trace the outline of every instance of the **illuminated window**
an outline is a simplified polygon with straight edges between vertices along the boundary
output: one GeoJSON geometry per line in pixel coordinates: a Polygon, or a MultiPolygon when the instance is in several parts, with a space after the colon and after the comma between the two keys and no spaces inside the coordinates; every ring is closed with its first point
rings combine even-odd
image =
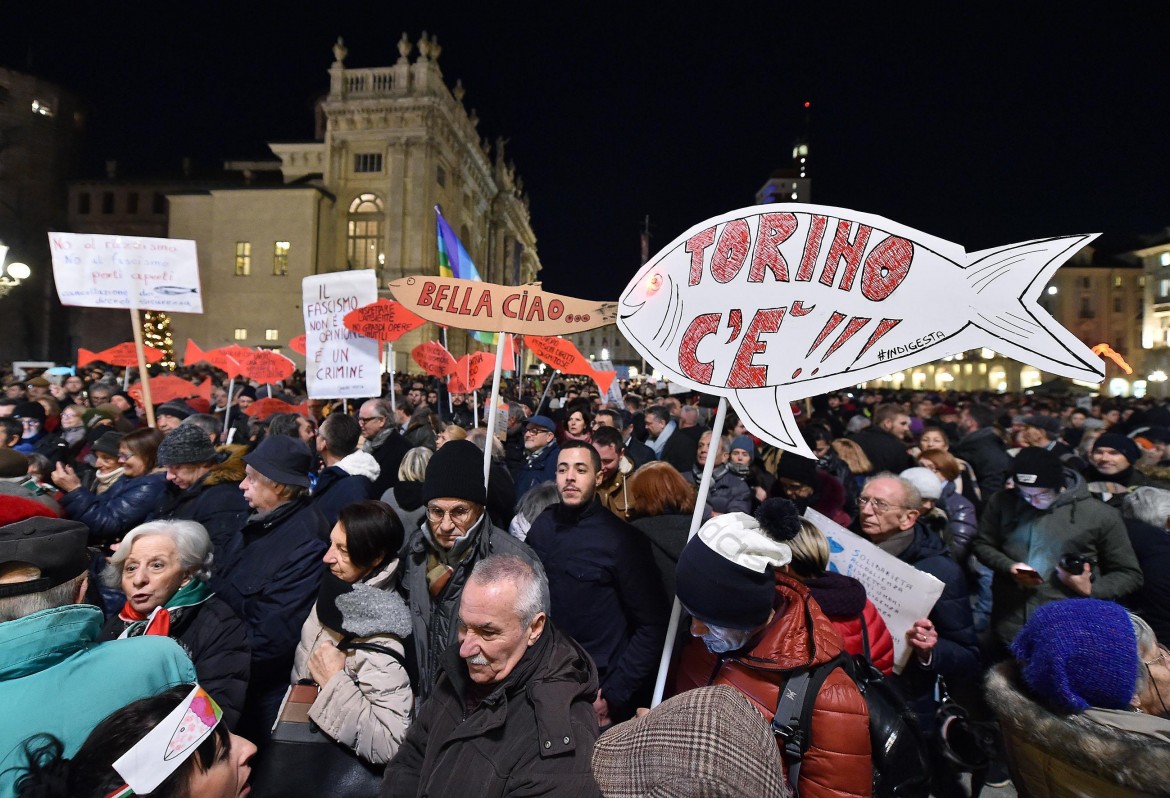
{"type": "Polygon", "coordinates": [[[235,247],[235,276],[246,276],[250,275],[251,246],[250,242],[238,241],[235,247]]]}
{"type": "Polygon", "coordinates": [[[1159,282],[1158,294],[1160,298],[1165,298],[1170,295],[1170,279],[1161,279],[1159,282]]]}
{"type": "Polygon", "coordinates": [[[382,230],[384,204],[380,197],[371,193],[360,194],[350,205],[347,226],[347,269],[379,269],[385,261],[383,250],[382,230]]]}
{"type": "Polygon", "coordinates": [[[354,173],[380,173],[382,170],[382,153],[358,153],[354,155],[354,173]]]}
{"type": "Polygon", "coordinates": [[[1170,266],[1170,252],[1163,252],[1160,256],[1160,264],[1163,266],[1170,266]]]}
{"type": "Polygon", "coordinates": [[[42,116],[51,117],[55,114],[51,104],[45,100],[33,99],[31,105],[32,112],[42,116]]]}
{"type": "Polygon", "coordinates": [[[247,332],[246,328],[234,328],[234,340],[241,341],[247,339],[247,332]]]}
{"type": "Polygon", "coordinates": [[[288,272],[290,242],[286,241],[275,241],[274,247],[273,276],[286,276],[288,272]]]}
{"type": "Polygon", "coordinates": [[[265,340],[270,341],[279,341],[279,333],[277,329],[266,329],[265,334],[265,340]]]}

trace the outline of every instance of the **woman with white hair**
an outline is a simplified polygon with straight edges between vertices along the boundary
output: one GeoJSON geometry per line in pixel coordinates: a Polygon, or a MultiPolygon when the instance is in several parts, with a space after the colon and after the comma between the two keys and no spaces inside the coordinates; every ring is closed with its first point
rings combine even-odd
{"type": "Polygon", "coordinates": [[[102,577],[107,586],[124,591],[127,600],[121,611],[107,622],[99,639],[110,640],[149,634],[172,637],[183,647],[195,666],[199,682],[223,709],[227,725],[233,728],[242,710],[250,672],[251,653],[244,625],[228,604],[216,597],[208,586],[213,555],[208,531],[200,524],[189,520],[151,521],[131,529],[113,554],[102,577]]]}

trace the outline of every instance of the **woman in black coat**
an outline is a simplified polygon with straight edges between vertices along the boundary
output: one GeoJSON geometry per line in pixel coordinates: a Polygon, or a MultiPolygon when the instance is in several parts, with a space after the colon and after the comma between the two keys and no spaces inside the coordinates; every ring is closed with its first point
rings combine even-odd
{"type": "Polygon", "coordinates": [[[103,577],[108,587],[122,588],[127,600],[121,611],[107,621],[100,638],[106,640],[149,634],[170,636],[180,644],[194,663],[199,682],[224,711],[224,720],[233,728],[243,708],[250,672],[251,653],[243,621],[207,585],[213,547],[205,527],[192,521],[153,521],[131,529],[113,555],[103,577]]]}

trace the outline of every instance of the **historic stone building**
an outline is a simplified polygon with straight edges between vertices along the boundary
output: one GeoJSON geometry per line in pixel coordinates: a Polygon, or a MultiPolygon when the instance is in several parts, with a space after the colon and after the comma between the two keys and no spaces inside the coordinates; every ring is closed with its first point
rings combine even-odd
{"type": "MultiPolygon", "coordinates": [[[[203,347],[233,343],[287,349],[287,342],[304,331],[301,309],[301,277],[345,269],[374,269],[383,295],[388,281],[412,274],[437,274],[436,204],[461,239],[485,281],[516,285],[535,280],[540,266],[522,182],[506,158],[503,138],[491,147],[479,137],[476,113],[464,109],[462,84],[447,88],[437,61],[442,48],[424,34],[415,47],[403,33],[397,63],[386,68],[346,68],[347,51],[340,39],[334,47],[329,92],[318,107],[319,141],[270,144],[284,181],[280,183],[169,194],[169,237],[196,240],[206,313],[173,317],[176,341],[194,338],[203,347]]],[[[419,343],[439,337],[436,326],[429,324],[405,336],[395,347],[396,369],[418,369],[409,360],[409,350],[419,343]]],[[[451,330],[449,346],[455,357],[476,344],[460,331],[451,330]]]]}

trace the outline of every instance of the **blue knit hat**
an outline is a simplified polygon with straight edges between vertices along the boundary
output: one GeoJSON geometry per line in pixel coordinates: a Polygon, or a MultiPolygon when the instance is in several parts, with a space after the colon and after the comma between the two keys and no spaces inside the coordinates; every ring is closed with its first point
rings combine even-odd
{"type": "Polygon", "coordinates": [[[1136,633],[1126,610],[1114,602],[1088,598],[1062,600],[1044,605],[1034,612],[1012,643],[1011,651],[1020,663],[1021,674],[1025,683],[1035,696],[1052,709],[1064,712],[1080,712],[1092,707],[1122,709],[1128,707],[1135,691],[1139,667],[1136,633]]]}
{"type": "Polygon", "coordinates": [[[747,435],[741,435],[734,438],[729,451],[740,449],[746,452],[754,458],[755,454],[755,445],[753,440],[747,435]]]}

